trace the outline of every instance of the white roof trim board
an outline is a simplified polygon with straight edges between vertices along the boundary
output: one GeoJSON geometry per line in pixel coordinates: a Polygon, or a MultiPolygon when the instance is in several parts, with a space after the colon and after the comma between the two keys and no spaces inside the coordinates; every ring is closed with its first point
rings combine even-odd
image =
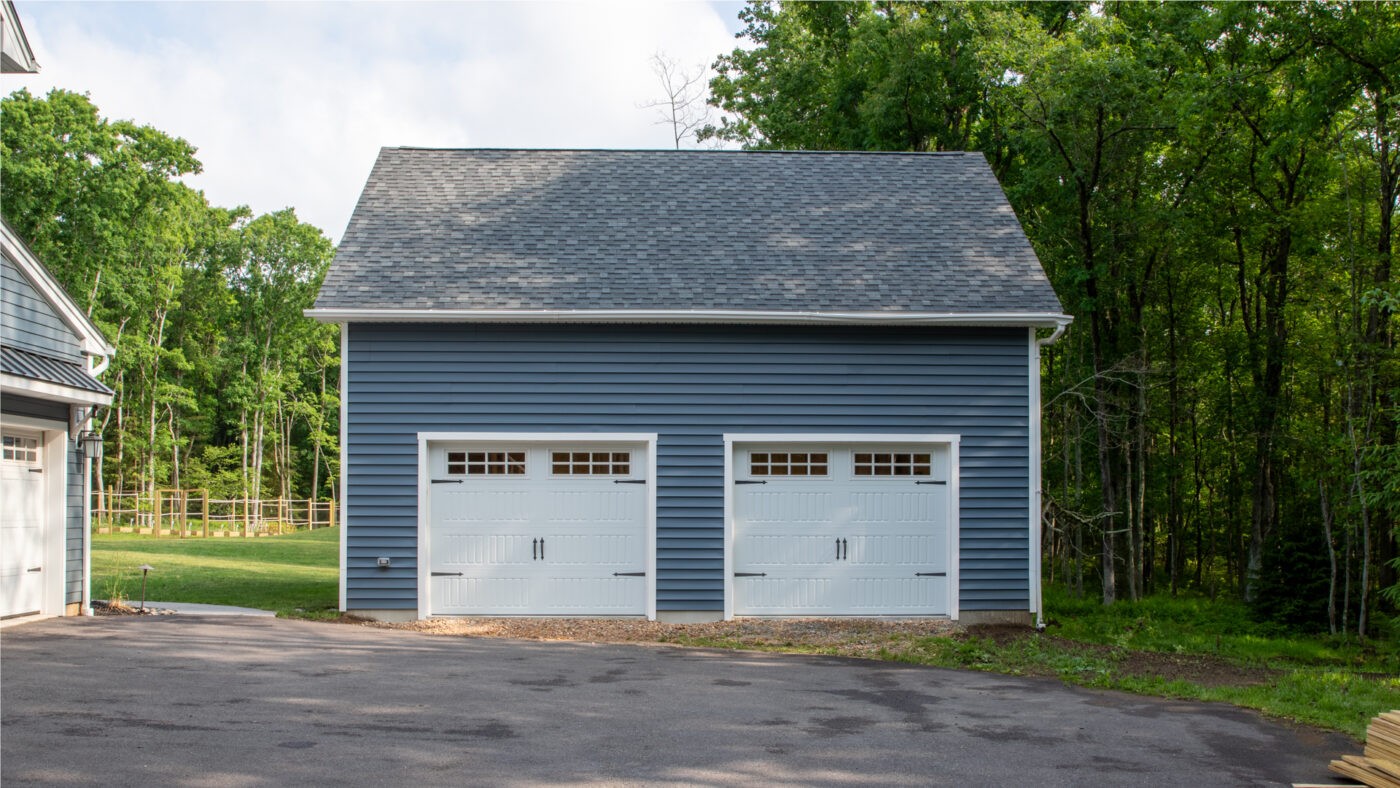
{"type": "Polygon", "coordinates": [[[3,0],[0,4],[0,57],[0,73],[15,74],[34,74],[40,70],[13,3],[11,0],[3,0]]]}
{"type": "Polygon", "coordinates": [[[319,308],[306,310],[307,316],[326,323],[378,322],[587,323],[764,324],[788,323],[826,325],[894,324],[924,326],[974,326],[1060,328],[1069,324],[1073,317],[1058,313],[993,313],[975,314],[876,312],[844,313],[807,312],[772,312],[729,310],[545,310],[352,309],[319,308]]]}
{"type": "Polygon", "coordinates": [[[1069,321],[993,173],[980,153],[922,153],[440,149],[384,148],[374,165],[310,316],[329,322],[365,321],[733,323],[1032,326],[1058,329],[1069,321]]]}

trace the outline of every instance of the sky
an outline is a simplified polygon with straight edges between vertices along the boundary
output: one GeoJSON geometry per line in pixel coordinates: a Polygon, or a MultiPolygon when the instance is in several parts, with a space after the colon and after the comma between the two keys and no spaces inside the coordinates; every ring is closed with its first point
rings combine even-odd
{"type": "Polygon", "coordinates": [[[204,172],[185,180],[218,206],[248,205],[257,215],[290,207],[338,243],[380,146],[547,148],[673,148],[670,127],[657,124],[657,110],[638,106],[664,95],[650,62],[657,52],[693,69],[736,47],[740,2],[158,2],[43,2],[19,0],[15,5],[41,70],[38,75],[4,75],[0,80],[4,95],[23,87],[40,96],[57,87],[87,94],[107,119],[130,119],[187,140],[197,147],[204,172]]]}

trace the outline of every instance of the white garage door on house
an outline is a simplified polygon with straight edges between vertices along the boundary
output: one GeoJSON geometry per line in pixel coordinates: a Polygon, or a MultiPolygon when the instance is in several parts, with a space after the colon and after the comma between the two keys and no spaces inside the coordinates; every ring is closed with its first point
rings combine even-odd
{"type": "Polygon", "coordinates": [[[950,444],[735,443],[733,450],[733,614],[752,616],[939,616],[953,614],[951,587],[956,578],[956,535],[952,507],[954,465],[950,444]]]}
{"type": "Polygon", "coordinates": [[[438,615],[645,615],[647,611],[648,456],[645,443],[458,443],[429,443],[428,466],[430,478],[428,528],[430,614],[438,615]]]}
{"type": "Polygon", "coordinates": [[[0,501],[4,502],[0,515],[0,619],[40,612],[43,604],[48,520],[45,502],[46,481],[44,477],[43,444],[40,435],[6,431],[0,437],[0,501]]]}

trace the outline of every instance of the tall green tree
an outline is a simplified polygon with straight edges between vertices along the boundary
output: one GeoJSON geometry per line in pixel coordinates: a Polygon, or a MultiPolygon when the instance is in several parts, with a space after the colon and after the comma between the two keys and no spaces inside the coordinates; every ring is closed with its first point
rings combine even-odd
{"type": "Polygon", "coordinates": [[[201,170],[194,145],[150,127],[105,119],[86,96],[59,89],[39,98],[21,89],[0,102],[0,209],[118,349],[106,379],[118,394],[101,421],[110,448],[98,469],[99,483],[123,490],[210,485],[220,497],[260,497],[268,484],[278,497],[333,495],[335,437],[338,433],[338,349],[333,330],[304,317],[332,255],[332,245],[319,230],[298,220],[290,209],[254,218],[246,208],[220,209],[179,180],[201,170]]]}
{"type": "Polygon", "coordinates": [[[1067,337],[1043,355],[1048,553],[1052,572],[1079,582],[1087,569],[1097,574],[1104,602],[1166,588],[1242,594],[1270,616],[1361,633],[1396,548],[1392,514],[1377,491],[1393,489],[1397,371],[1392,250],[1400,166],[1396,90],[1400,57],[1399,5],[1367,3],[753,3],[742,13],[748,45],[718,57],[711,101],[729,117],[706,133],[750,147],[926,150],[969,148],[986,153],[1068,310],[1078,318],[1067,337]],[[1308,567],[1323,572],[1326,606],[1303,599],[1317,590],[1287,577],[1308,567]]]}

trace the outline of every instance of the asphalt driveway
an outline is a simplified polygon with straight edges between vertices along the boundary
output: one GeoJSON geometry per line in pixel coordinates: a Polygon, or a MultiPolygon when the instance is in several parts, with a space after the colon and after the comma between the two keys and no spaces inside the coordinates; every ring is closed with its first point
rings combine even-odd
{"type": "Polygon", "coordinates": [[[954,784],[962,786],[1152,785],[1227,786],[1330,782],[1326,761],[1361,748],[1346,737],[1269,722],[1243,710],[1063,687],[1059,682],[848,660],[671,648],[454,638],[332,624],[258,618],[169,617],[54,620],[10,628],[0,633],[0,780],[7,786],[29,783],[210,786],[308,785],[512,785],[590,782],[669,784],[954,784]]]}

